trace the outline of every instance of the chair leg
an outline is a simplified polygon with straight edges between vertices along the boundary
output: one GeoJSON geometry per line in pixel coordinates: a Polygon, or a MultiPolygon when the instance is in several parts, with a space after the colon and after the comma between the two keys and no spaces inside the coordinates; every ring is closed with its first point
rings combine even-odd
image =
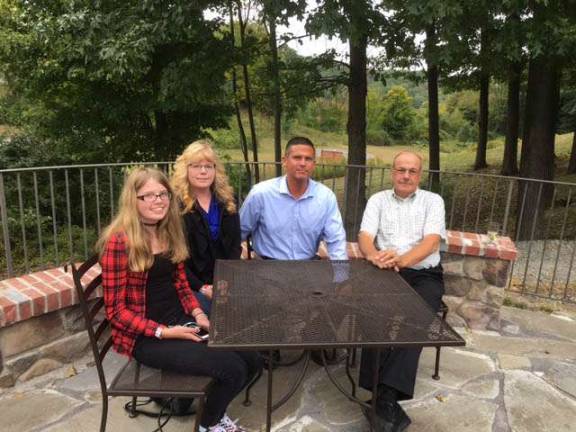
{"type": "MultiPolygon", "coordinates": [[[[432,377],[435,381],[440,379],[439,373],[439,369],[440,357],[441,347],[439,346],[437,347],[436,348],[436,353],[435,366],[434,373],[432,377]]],[[[447,314],[448,312],[448,308],[444,302],[442,300],[441,307],[441,327],[446,321],[447,314]]]]}
{"type": "Polygon", "coordinates": [[[262,376],[263,375],[263,371],[264,370],[260,369],[257,374],[248,385],[246,388],[245,393],[245,398],[242,404],[246,407],[251,406],[252,402],[250,398],[250,393],[252,388],[258,381],[262,376]]]}
{"type": "Polygon", "coordinates": [[[105,432],[106,430],[107,419],[108,407],[108,397],[107,395],[103,395],[102,404],[101,421],[100,428],[100,432],[105,432]]]}
{"type": "Polygon", "coordinates": [[[439,380],[440,378],[439,373],[439,369],[440,355],[441,347],[437,346],[439,347],[436,347],[436,357],[435,364],[434,375],[431,377],[435,380],[439,380]]]}
{"type": "Polygon", "coordinates": [[[199,428],[203,413],[205,402],[206,396],[205,394],[198,398],[198,405],[195,416],[194,432],[199,432],[199,428]]]}
{"type": "Polygon", "coordinates": [[[136,410],[137,402],[137,397],[135,396],[133,397],[132,398],[132,402],[130,407],[129,416],[131,418],[135,418],[138,414],[136,410]]]}
{"type": "Polygon", "coordinates": [[[357,356],[357,348],[352,348],[352,356],[350,364],[351,369],[352,368],[356,368],[357,356]]]}

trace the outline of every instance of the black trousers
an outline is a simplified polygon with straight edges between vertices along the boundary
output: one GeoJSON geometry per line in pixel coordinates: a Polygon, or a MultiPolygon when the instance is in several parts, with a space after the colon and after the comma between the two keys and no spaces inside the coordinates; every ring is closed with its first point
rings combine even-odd
{"type": "MultiPolygon", "coordinates": [[[[422,348],[391,348],[381,350],[380,360],[379,383],[396,389],[400,394],[399,400],[412,399],[414,392],[414,388],[419,359],[422,348]]],[[[400,271],[400,275],[426,302],[435,312],[440,308],[442,297],[444,293],[443,272],[440,264],[436,267],[422,270],[404,269],[400,271]]],[[[371,349],[363,349],[360,369],[359,382],[360,386],[368,390],[372,390],[374,357],[377,351],[371,349]]]]}
{"type": "Polygon", "coordinates": [[[215,383],[207,395],[206,405],[200,424],[207,428],[219,422],[231,401],[237,396],[262,367],[262,361],[259,354],[254,352],[210,351],[206,344],[180,339],[159,339],[147,337],[140,337],[133,352],[134,358],[146,366],[186,374],[205,376],[209,376],[215,379],[215,383]]]}

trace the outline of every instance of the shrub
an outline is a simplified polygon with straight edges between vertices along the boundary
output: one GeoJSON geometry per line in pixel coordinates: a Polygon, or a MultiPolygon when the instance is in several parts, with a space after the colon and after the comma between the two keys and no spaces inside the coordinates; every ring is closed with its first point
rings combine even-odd
{"type": "Polygon", "coordinates": [[[387,132],[383,129],[369,128],[366,132],[366,141],[368,145],[381,146],[388,146],[393,145],[393,141],[387,132]]]}
{"type": "Polygon", "coordinates": [[[240,139],[238,131],[234,129],[209,129],[207,131],[215,144],[216,148],[221,149],[240,149],[240,139]]]}

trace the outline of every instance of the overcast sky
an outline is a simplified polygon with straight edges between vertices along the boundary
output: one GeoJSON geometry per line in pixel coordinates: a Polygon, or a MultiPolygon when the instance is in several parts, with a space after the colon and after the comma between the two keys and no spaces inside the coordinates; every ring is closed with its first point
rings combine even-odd
{"type": "MultiPolygon", "coordinates": [[[[305,56],[318,55],[330,49],[334,49],[344,56],[348,54],[348,45],[337,38],[329,39],[326,37],[321,37],[319,38],[305,38],[300,40],[301,44],[297,40],[289,42],[288,45],[295,50],[301,55],[305,56]]],[[[304,23],[293,17],[288,27],[284,26],[278,26],[278,33],[281,34],[287,32],[291,33],[295,36],[305,35],[304,23]]]]}
{"type": "MultiPolygon", "coordinates": [[[[343,42],[338,38],[330,38],[323,36],[318,38],[309,37],[291,41],[287,44],[303,56],[309,56],[318,55],[330,49],[334,49],[341,54],[341,59],[345,60],[349,54],[348,44],[343,42]]],[[[289,26],[278,26],[277,31],[278,37],[285,33],[290,33],[295,36],[302,36],[306,34],[303,21],[298,21],[297,17],[292,17],[289,21],[289,26]]],[[[379,49],[368,46],[368,57],[378,54],[379,49]]],[[[311,10],[316,4],[315,0],[308,0],[307,10],[311,10]]],[[[209,11],[205,11],[205,15],[209,18],[214,16],[213,12],[209,11]]],[[[254,19],[257,12],[253,10],[250,15],[250,19],[254,19]]]]}

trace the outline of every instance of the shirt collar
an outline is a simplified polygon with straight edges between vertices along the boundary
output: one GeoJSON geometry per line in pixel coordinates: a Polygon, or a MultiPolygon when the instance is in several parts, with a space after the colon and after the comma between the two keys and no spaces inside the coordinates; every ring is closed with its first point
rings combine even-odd
{"type": "MultiPolygon", "coordinates": [[[[305,192],[299,199],[303,199],[313,197],[316,188],[315,183],[310,177],[308,180],[308,186],[305,192]]],[[[285,175],[280,178],[279,189],[279,193],[287,195],[292,196],[289,191],[287,183],[287,176],[285,175]]]]}
{"type": "Polygon", "coordinates": [[[403,202],[414,201],[418,192],[419,192],[419,188],[417,188],[412,194],[405,198],[403,198],[399,196],[396,195],[394,189],[392,189],[391,194],[394,199],[398,201],[403,202]]]}

